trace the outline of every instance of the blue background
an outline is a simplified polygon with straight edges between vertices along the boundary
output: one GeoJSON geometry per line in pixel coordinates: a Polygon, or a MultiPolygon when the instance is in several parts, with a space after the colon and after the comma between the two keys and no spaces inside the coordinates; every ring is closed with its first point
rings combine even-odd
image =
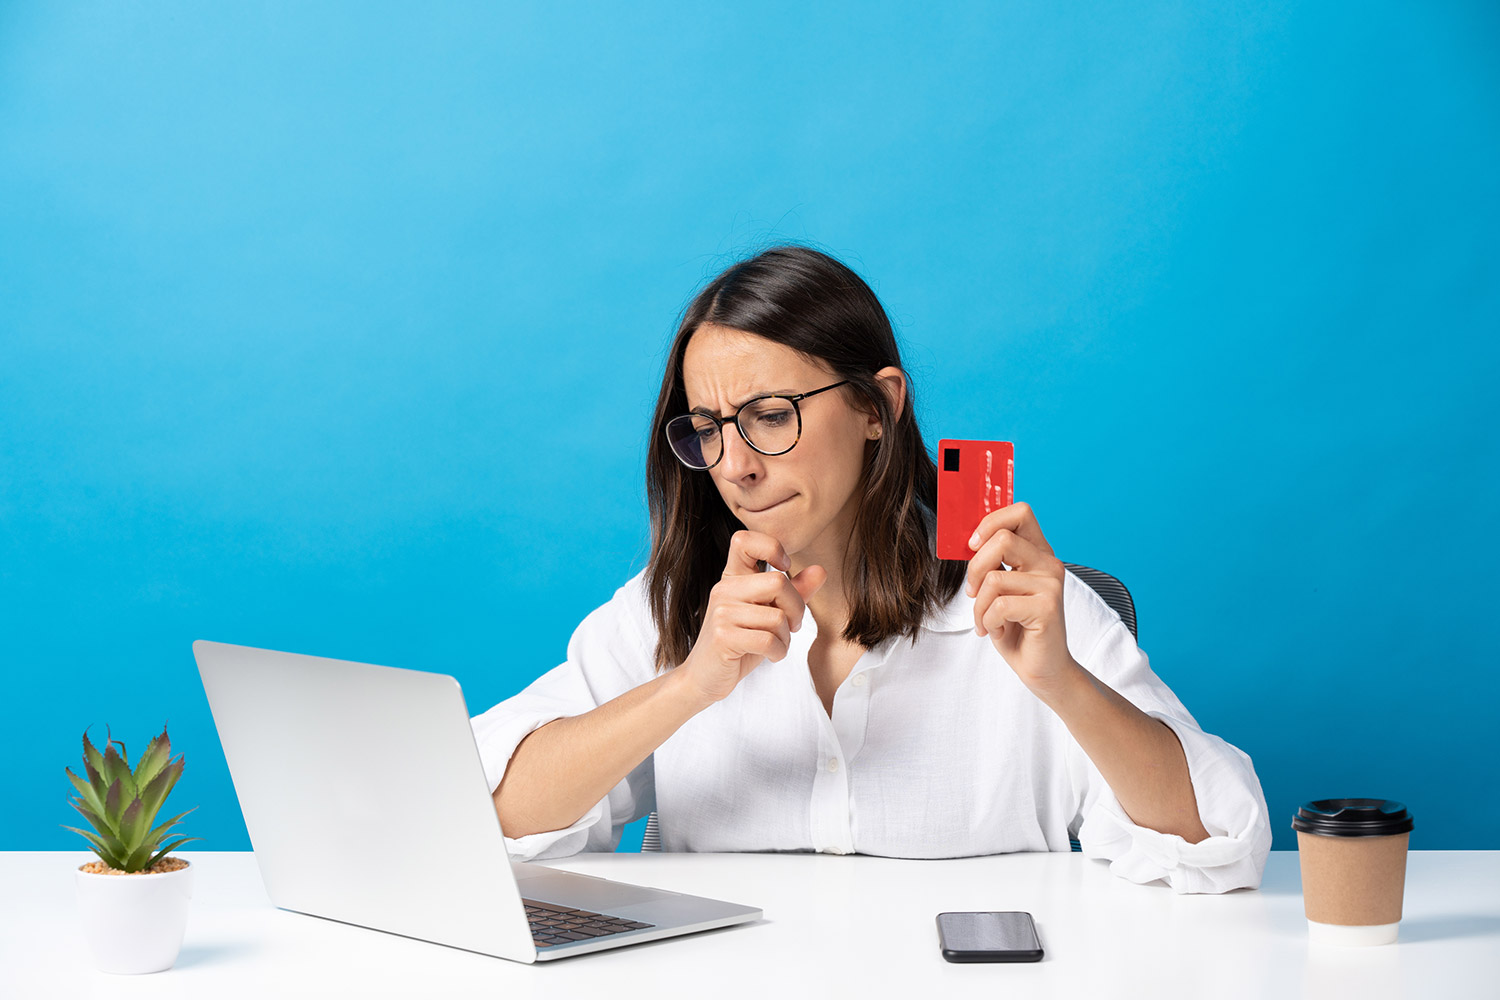
{"type": "Polygon", "coordinates": [[[106,722],[135,754],[166,720],[189,768],[172,799],[208,851],[250,847],[189,648],[203,637],[455,674],[477,714],[560,661],[572,628],[645,563],[648,534],[642,481],[648,417],[677,313],[717,270],[775,239],[807,240],[839,256],[870,280],[898,327],[927,437],[997,437],[1017,442],[1019,488],[1060,556],[1119,574],[1136,593],[1143,649],[1203,726],[1248,751],[1264,783],[1280,850],[1296,803],[1332,794],[1403,797],[1416,814],[1415,848],[1499,848],[1495,720],[1496,331],[1500,329],[1500,78],[1493,4],[1036,3],[927,5],[867,3],[606,8],[559,4],[8,4],[0,9],[0,620],[10,771],[0,849],[82,849],[63,766],[78,766],[85,725],[102,746],[106,722]]]}

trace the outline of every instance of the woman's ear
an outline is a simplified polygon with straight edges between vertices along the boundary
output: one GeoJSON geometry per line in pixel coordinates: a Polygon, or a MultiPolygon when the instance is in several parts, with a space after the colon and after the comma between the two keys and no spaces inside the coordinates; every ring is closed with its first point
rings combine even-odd
{"type": "MultiPolygon", "coordinates": [[[[875,373],[875,377],[889,400],[892,412],[898,421],[904,411],[906,395],[906,378],[902,369],[892,366],[888,366],[875,373]]],[[[878,415],[873,412],[868,417],[870,425],[870,437],[877,437],[882,430],[878,415]]]]}

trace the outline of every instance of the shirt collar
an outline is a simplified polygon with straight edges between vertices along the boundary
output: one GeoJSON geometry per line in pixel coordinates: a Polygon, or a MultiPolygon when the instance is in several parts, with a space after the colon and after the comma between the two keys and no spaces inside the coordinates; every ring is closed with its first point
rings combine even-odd
{"type": "Polygon", "coordinates": [[[973,608],[975,603],[974,598],[968,596],[962,585],[946,604],[931,612],[924,619],[920,626],[934,632],[951,632],[972,631],[974,627],[973,608]]]}

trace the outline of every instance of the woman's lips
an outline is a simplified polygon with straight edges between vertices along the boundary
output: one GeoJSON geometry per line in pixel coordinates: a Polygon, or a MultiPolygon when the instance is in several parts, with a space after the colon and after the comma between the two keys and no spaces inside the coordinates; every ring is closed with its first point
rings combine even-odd
{"type": "Polygon", "coordinates": [[[789,497],[763,508],[755,509],[745,507],[741,509],[748,513],[759,513],[767,511],[783,504],[793,497],[789,497]]]}

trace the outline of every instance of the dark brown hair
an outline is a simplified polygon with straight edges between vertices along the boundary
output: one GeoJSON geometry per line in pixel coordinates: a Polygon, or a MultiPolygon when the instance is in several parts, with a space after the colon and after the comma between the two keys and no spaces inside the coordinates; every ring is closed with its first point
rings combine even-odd
{"type": "Polygon", "coordinates": [[[825,253],[801,245],[783,245],[769,249],[724,270],[696,295],[683,314],[667,358],[651,430],[646,482],[653,542],[647,574],[650,607],[659,638],[656,654],[657,672],[685,661],[701,629],[711,588],[722,578],[732,534],[744,526],[730,513],[708,473],[688,470],[674,457],[664,433],[665,422],[689,409],[681,370],[688,340],[701,325],[712,324],[758,335],[823,364],[851,384],[839,390],[851,404],[878,412],[883,429],[856,488],[862,491],[844,571],[845,585],[853,600],[841,638],[869,648],[898,633],[915,640],[923,617],[946,604],[963,584],[967,562],[936,559],[931,538],[938,472],[918,429],[909,379],[902,413],[896,414],[874,374],[888,365],[903,369],[890,321],[875,294],[857,274],[825,253]]]}

